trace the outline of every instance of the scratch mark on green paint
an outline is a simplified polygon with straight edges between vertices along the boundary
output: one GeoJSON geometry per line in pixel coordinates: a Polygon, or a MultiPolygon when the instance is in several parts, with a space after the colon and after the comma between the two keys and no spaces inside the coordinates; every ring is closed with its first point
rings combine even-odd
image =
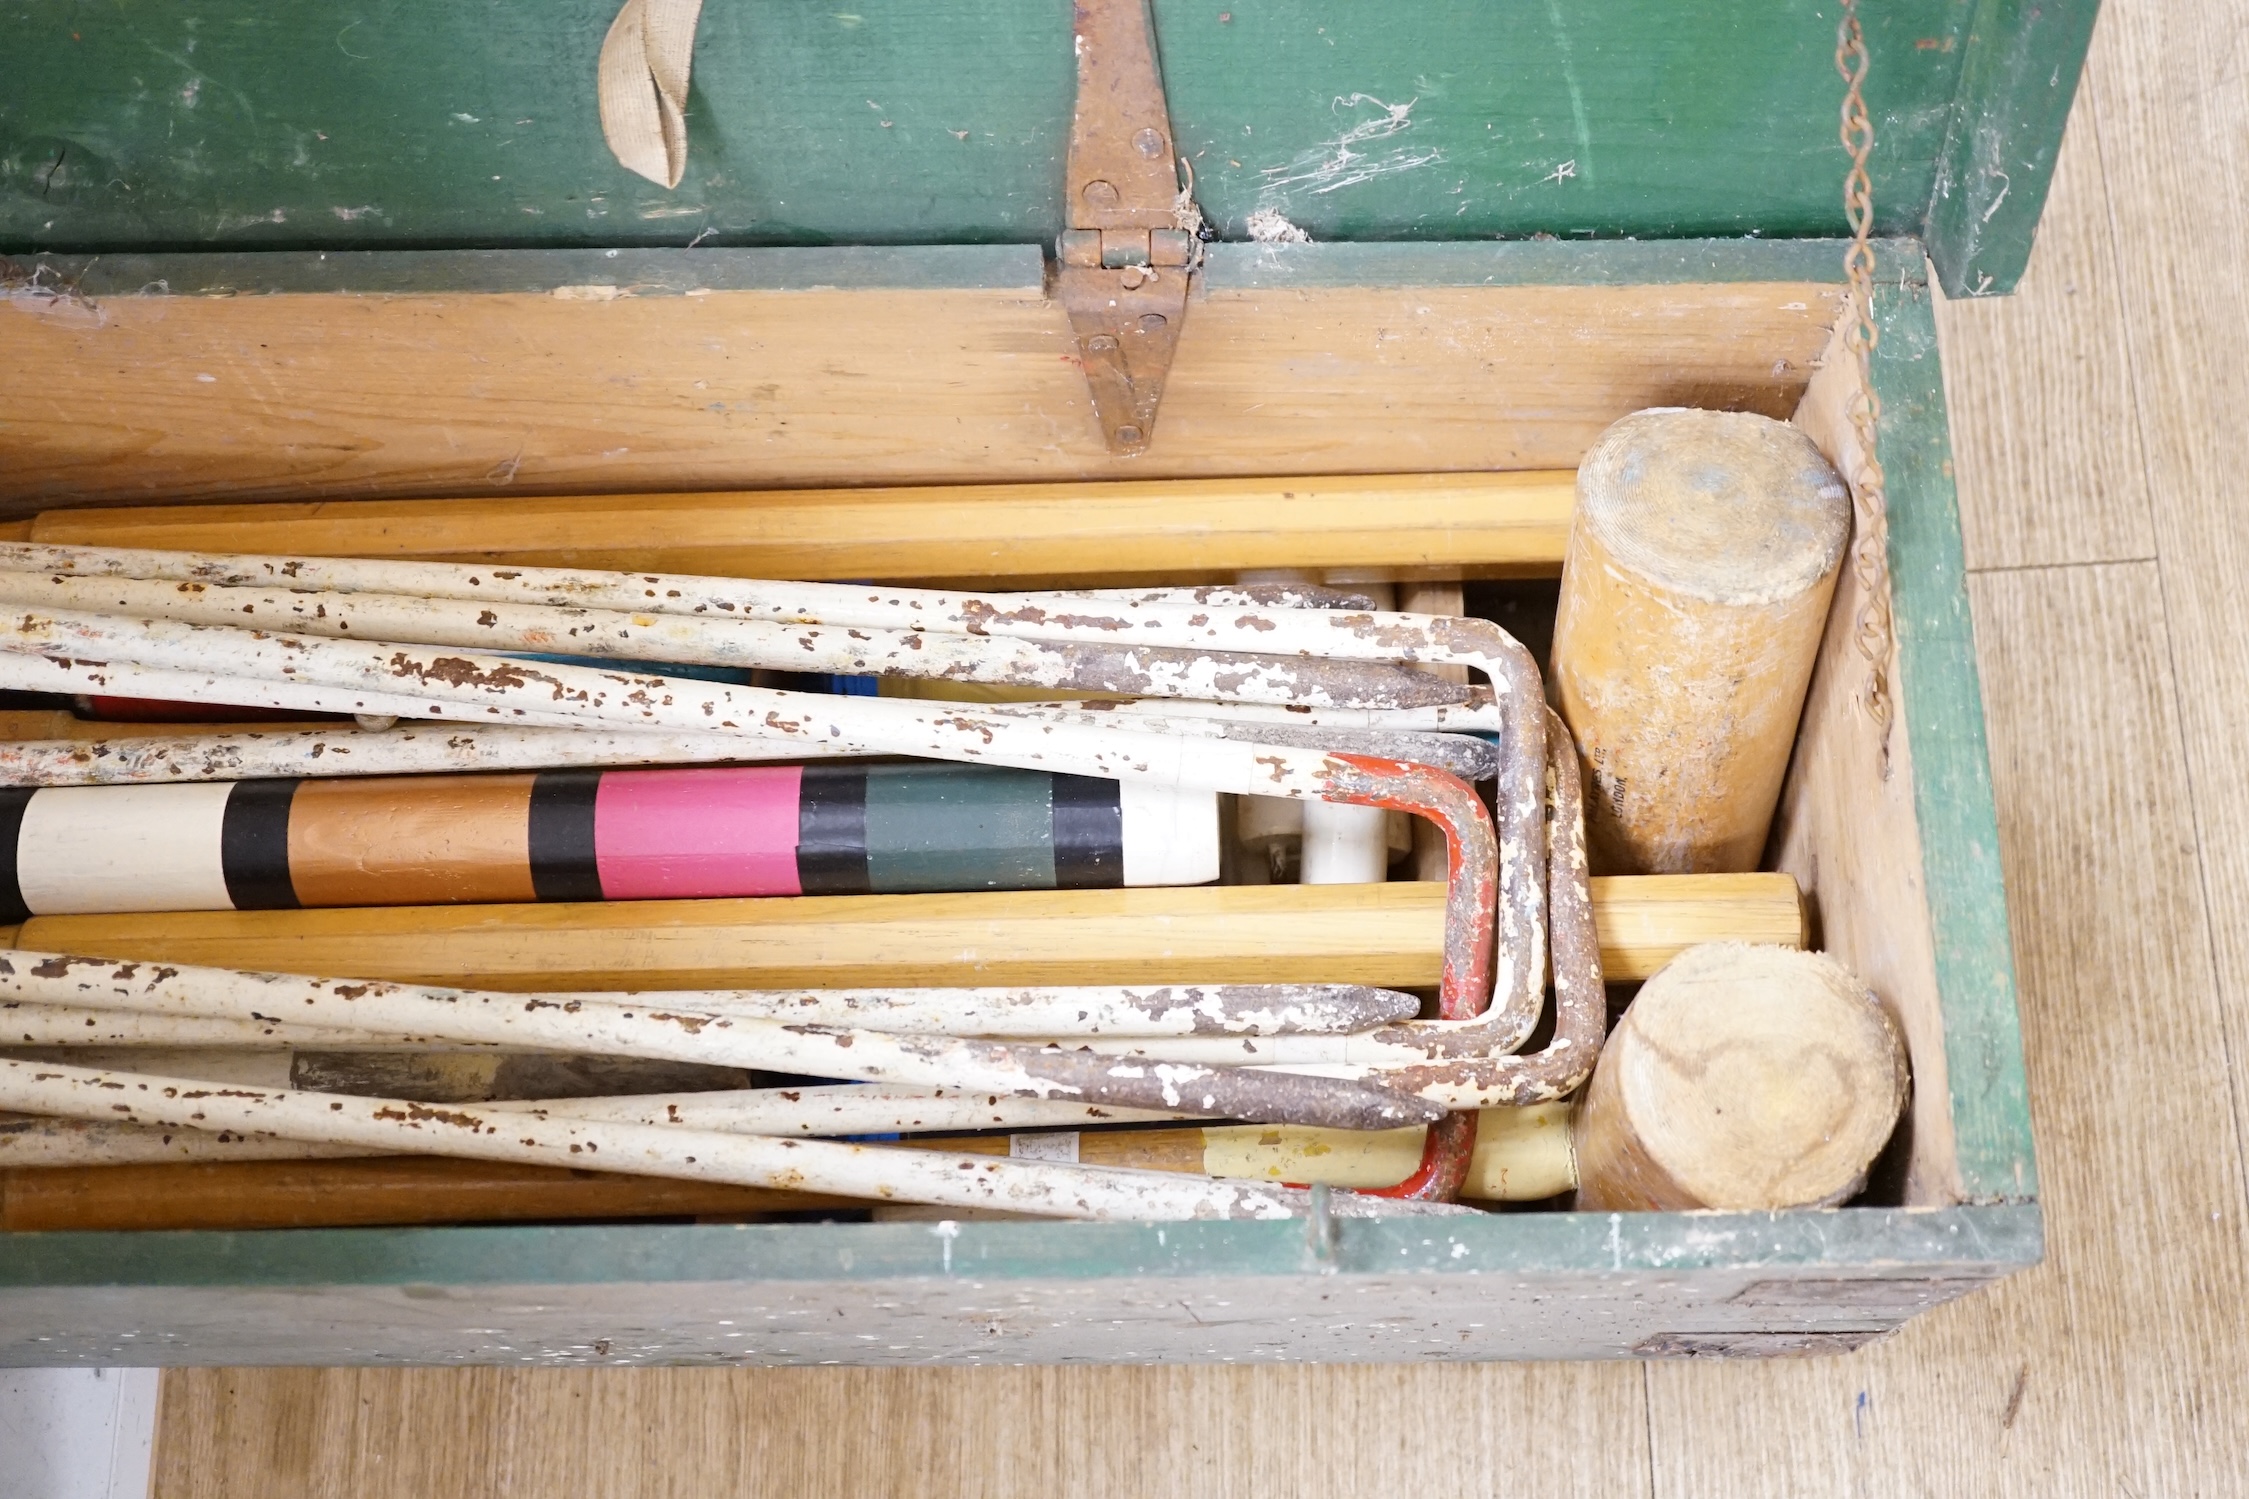
{"type": "Polygon", "coordinates": [[[1588,185],[1594,181],[1595,173],[1590,151],[1590,136],[1588,119],[1579,78],[1575,68],[1568,36],[1559,0],[1546,0],[1563,76],[1569,98],[1578,150],[1577,163],[1588,185]]]}
{"type": "Polygon", "coordinates": [[[1393,105],[1362,91],[1334,99],[1332,110],[1370,106],[1380,112],[1347,128],[1332,139],[1297,155],[1284,165],[1262,169],[1261,195],[1269,205],[1292,188],[1305,185],[1313,195],[1324,195],[1384,176],[1442,162],[1444,154],[1441,148],[1396,147],[1378,155],[1357,149],[1366,143],[1399,135],[1412,129],[1411,113],[1419,98],[1393,105]]]}

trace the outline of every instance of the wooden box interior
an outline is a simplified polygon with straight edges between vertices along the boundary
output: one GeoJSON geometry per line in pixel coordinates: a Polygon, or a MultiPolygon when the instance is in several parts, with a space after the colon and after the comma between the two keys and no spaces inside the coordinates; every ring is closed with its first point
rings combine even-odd
{"type": "MultiPolygon", "coordinates": [[[[243,550],[486,557],[773,576],[821,576],[819,539],[761,528],[758,507],[699,492],[833,486],[842,524],[900,538],[894,577],[993,576],[994,561],[946,553],[943,520],[885,486],[1040,482],[1171,478],[1567,470],[1611,420],[1650,405],[1721,406],[1795,419],[1854,477],[1861,463],[1841,414],[1855,375],[1832,341],[1844,304],[1835,244],[1733,242],[1214,247],[1205,287],[1192,305],[1151,452],[1114,459],[1096,435],[1064,315],[1044,294],[1037,251],[1015,247],[907,251],[523,252],[508,256],[171,257],[91,266],[77,292],[0,309],[16,354],[0,367],[0,406],[54,412],[0,469],[0,500],[22,536],[243,550]],[[579,498],[631,489],[631,505],[579,498]]],[[[1815,941],[1868,977],[1901,1018],[1915,1069],[1910,1124],[1876,1199],[1912,1210],[2035,1201],[1978,698],[1967,634],[1935,345],[1917,245],[1887,246],[1879,361],[1898,591],[1900,722],[1885,750],[1857,699],[1866,669],[1852,642],[1858,586],[1845,568],[1773,836],[1770,861],[1802,884],[1815,941]]],[[[1339,582],[1454,574],[1441,525],[1386,526],[1378,496],[1337,519],[1330,550],[1299,561],[1339,582]]],[[[1223,536],[1193,535],[1120,556],[1099,578],[1224,579],[1241,565],[1223,536]]],[[[1537,570],[1504,561],[1467,570],[1488,577],[1537,570]]]]}
{"type": "MultiPolygon", "coordinates": [[[[0,494],[18,508],[142,498],[467,491],[455,523],[433,507],[271,505],[133,518],[134,540],[212,549],[353,551],[378,520],[415,555],[490,554],[496,491],[649,490],[1496,470],[1568,470],[1609,421],[1645,406],[1697,404],[1796,417],[1839,462],[1854,461],[1839,407],[1847,361],[1830,357],[1841,287],[1799,269],[1804,247],[1776,247],[1759,279],[1636,281],[1629,262],[1592,284],[1467,284],[1473,246],[1377,256],[1349,246],[1314,254],[1222,246],[1187,326],[1155,450],[1138,460],[1110,457],[1093,431],[1065,320],[1028,276],[1020,285],[649,290],[621,279],[471,294],[144,296],[54,302],[27,332],[35,357],[13,362],[18,398],[115,413],[115,423],[59,423],[48,450],[0,474],[0,494]]],[[[1858,593],[1845,576],[1775,838],[1777,863],[1802,884],[1824,943],[1876,982],[1906,1024],[1918,1081],[1906,1202],[1958,1201],[1933,950],[1912,809],[1910,731],[1896,736],[1887,777],[1854,692],[1865,671],[1848,646],[1858,593]]],[[[618,537],[613,503],[585,507],[506,497],[511,559],[794,577],[788,542],[693,509],[618,537]]],[[[1381,554],[1379,501],[1339,534],[1322,575],[1342,583],[1441,572],[1381,554]]],[[[865,535],[904,529],[897,566],[943,578],[927,527],[899,526],[903,504],[839,494],[865,535]]],[[[1178,566],[1154,546],[1097,578],[1216,581],[1231,575],[1188,542],[1178,566]]],[[[105,516],[52,516],[30,529],[42,539],[101,539],[105,516]]],[[[1035,273],[1036,257],[1000,250],[971,258],[1035,273]]],[[[928,253],[885,256],[902,281],[928,253]]],[[[1527,269],[1484,249],[1484,275],[1527,269]]]]}

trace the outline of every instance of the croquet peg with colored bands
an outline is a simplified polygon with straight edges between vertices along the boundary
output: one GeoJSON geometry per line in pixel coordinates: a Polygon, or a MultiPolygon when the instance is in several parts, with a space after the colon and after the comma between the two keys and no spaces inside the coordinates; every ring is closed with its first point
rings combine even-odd
{"type": "Polygon", "coordinates": [[[0,918],[101,912],[964,891],[1206,883],[1218,877],[1217,803],[1213,794],[997,767],[920,763],[624,770],[0,790],[0,918]]]}

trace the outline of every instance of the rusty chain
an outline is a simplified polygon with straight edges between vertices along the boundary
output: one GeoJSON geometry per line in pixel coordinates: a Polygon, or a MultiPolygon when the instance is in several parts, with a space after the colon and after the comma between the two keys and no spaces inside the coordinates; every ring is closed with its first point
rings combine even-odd
{"type": "Polygon", "coordinates": [[[1853,237],[1844,257],[1851,311],[1844,330],[1844,343],[1857,365],[1858,384],[1847,410],[1859,445],[1860,469],[1852,486],[1858,521],[1853,567],[1862,594],[1855,629],[1856,643],[1869,668],[1864,704],[1877,727],[1888,767],[1887,743],[1894,714],[1888,670],[1894,631],[1888,574],[1886,488],[1876,440],[1881,405],[1873,387],[1871,356],[1880,339],[1873,313],[1874,252],[1871,243],[1873,208],[1868,162],[1875,139],[1862,91],[1870,60],[1854,0],[1843,0],[1835,62],[1845,84],[1839,136],[1852,161],[1844,185],[1844,202],[1853,237]]]}

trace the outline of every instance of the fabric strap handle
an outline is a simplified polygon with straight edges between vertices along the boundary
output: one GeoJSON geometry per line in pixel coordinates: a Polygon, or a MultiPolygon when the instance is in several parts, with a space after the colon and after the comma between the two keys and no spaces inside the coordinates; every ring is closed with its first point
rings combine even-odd
{"type": "Polygon", "coordinates": [[[669,188],[675,188],[683,177],[688,149],[685,115],[694,42],[702,0],[625,0],[605,38],[598,64],[598,100],[604,138],[619,162],[631,171],[669,188]]]}

